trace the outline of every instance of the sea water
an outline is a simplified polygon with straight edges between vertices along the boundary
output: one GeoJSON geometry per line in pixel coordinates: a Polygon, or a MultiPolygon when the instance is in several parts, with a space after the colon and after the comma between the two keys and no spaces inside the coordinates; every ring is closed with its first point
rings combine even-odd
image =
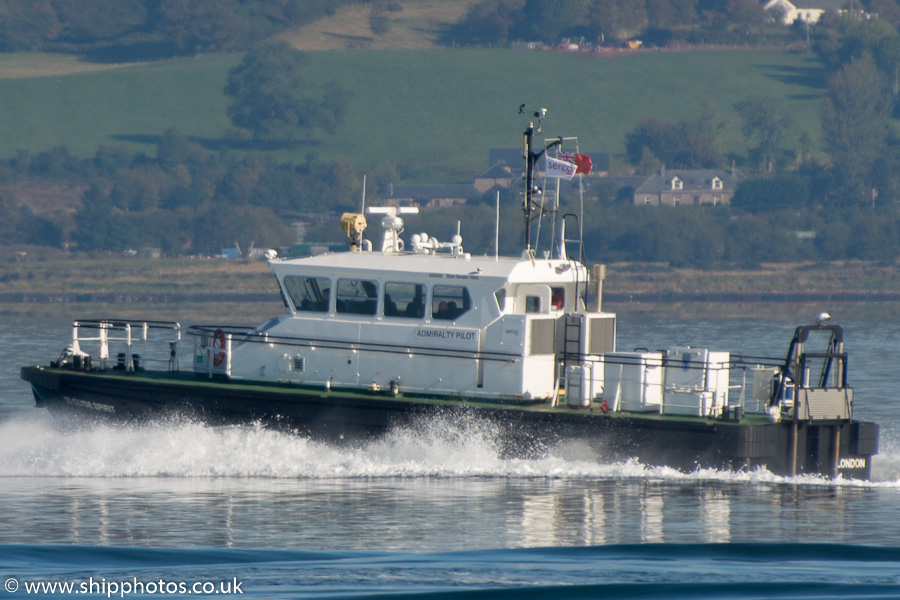
{"type": "MultiPolygon", "coordinates": [[[[176,420],[137,426],[98,425],[88,428],[62,428],[34,405],[28,386],[17,378],[20,365],[48,363],[67,345],[67,325],[0,322],[0,575],[5,587],[0,597],[82,597],[187,598],[201,596],[264,598],[900,598],[900,458],[896,388],[900,379],[892,347],[900,327],[874,319],[843,322],[857,417],[881,423],[881,453],[873,460],[873,482],[830,480],[814,476],[778,477],[764,470],[736,473],[701,470],[689,474],[629,461],[606,462],[575,445],[563,445],[535,460],[506,459],[498,451],[492,426],[476,419],[426,421],[365,444],[340,448],[254,426],[216,427],[176,420]]],[[[786,322],[753,320],[678,320],[622,318],[619,324],[619,350],[692,345],[756,356],[784,356],[794,327],[786,322]]]]}

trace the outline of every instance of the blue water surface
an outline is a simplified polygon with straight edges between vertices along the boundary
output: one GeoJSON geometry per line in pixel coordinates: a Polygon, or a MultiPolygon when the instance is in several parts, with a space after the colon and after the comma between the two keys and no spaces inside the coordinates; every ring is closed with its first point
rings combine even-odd
{"type": "MultiPolygon", "coordinates": [[[[844,322],[857,415],[882,423],[881,451],[873,463],[873,482],[860,482],[805,476],[785,479],[764,471],[733,473],[704,470],[691,473],[586,455],[582,448],[562,446],[535,460],[510,460],[498,452],[489,423],[435,421],[356,447],[335,447],[255,427],[211,427],[188,421],[121,427],[61,428],[34,405],[29,389],[18,378],[18,366],[51,361],[66,344],[67,329],[34,323],[0,322],[0,400],[0,579],[5,583],[0,598],[190,598],[200,596],[264,598],[900,598],[900,405],[896,396],[896,366],[884,354],[900,334],[900,326],[872,319],[844,322]]],[[[620,349],[689,344],[752,354],[783,353],[794,328],[776,321],[685,321],[661,319],[638,322],[620,322],[620,349]]]]}
{"type": "Polygon", "coordinates": [[[132,592],[133,586],[147,585],[151,591],[185,583],[189,588],[199,582],[215,584],[218,594],[258,598],[645,598],[895,598],[900,596],[900,548],[815,544],[648,544],[590,547],[509,549],[436,553],[320,552],[285,550],[192,549],[34,545],[0,545],[0,568],[8,584],[12,573],[21,589],[10,596],[22,595],[26,583],[74,582],[81,597],[185,597],[189,595],[132,592]],[[83,592],[89,581],[96,587],[83,592]]]}

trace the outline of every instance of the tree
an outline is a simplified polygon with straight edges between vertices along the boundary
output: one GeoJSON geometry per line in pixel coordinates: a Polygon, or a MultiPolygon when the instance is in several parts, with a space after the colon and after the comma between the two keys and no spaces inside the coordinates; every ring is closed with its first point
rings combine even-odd
{"type": "Polygon", "coordinates": [[[879,43],[875,50],[874,54],[876,63],[882,71],[892,82],[892,92],[895,97],[900,93],[900,35],[894,35],[883,38],[879,43]]]}
{"type": "Polygon", "coordinates": [[[740,182],[731,201],[732,208],[754,213],[775,211],[786,208],[795,209],[801,209],[808,206],[810,199],[809,187],[802,178],[791,175],[784,176],[749,179],[740,182]]]}
{"type": "Polygon", "coordinates": [[[898,36],[897,30],[887,22],[879,19],[860,19],[856,14],[840,14],[822,19],[816,29],[816,48],[819,54],[833,71],[845,64],[858,60],[871,60],[885,39],[898,36]]]}
{"type": "Polygon", "coordinates": [[[725,249],[724,258],[729,261],[736,263],[741,268],[756,268],[762,262],[777,259],[786,259],[793,258],[785,251],[785,247],[778,243],[784,239],[782,233],[773,228],[771,223],[764,220],[760,221],[748,219],[741,219],[728,224],[726,231],[727,244],[725,249]]]}
{"type": "Polygon", "coordinates": [[[586,18],[587,24],[597,38],[624,39],[633,35],[646,28],[648,23],[647,6],[645,0],[593,0],[586,18]]]}
{"type": "Polygon", "coordinates": [[[194,249],[216,255],[222,248],[233,247],[236,243],[243,248],[249,248],[252,244],[256,247],[278,247],[290,242],[294,231],[266,207],[246,206],[229,207],[226,211],[211,202],[199,209],[193,223],[195,230],[193,234],[194,249]]]}
{"type": "Polygon", "coordinates": [[[250,28],[246,17],[240,13],[240,7],[237,0],[220,0],[213,3],[202,0],[161,0],[159,11],[160,19],[157,25],[157,30],[164,35],[167,41],[173,45],[175,50],[180,53],[194,54],[205,51],[221,51],[236,47],[243,40],[242,35],[250,28]]]}
{"type": "Polygon", "coordinates": [[[642,119],[626,136],[625,145],[631,164],[639,164],[648,158],[645,151],[649,151],[655,158],[665,161],[665,153],[667,148],[673,148],[678,144],[679,128],[676,123],[658,118],[642,119]]]}
{"type": "Polygon", "coordinates": [[[721,166],[723,160],[723,156],[716,139],[715,135],[708,131],[699,131],[691,130],[682,124],[682,134],[678,150],[670,163],[673,167],[684,168],[713,168],[721,166]]]}
{"type": "Polygon", "coordinates": [[[692,24],[697,18],[696,5],[697,7],[697,0],[647,0],[647,13],[650,26],[658,28],[669,28],[675,26],[692,24]]]}
{"type": "Polygon", "coordinates": [[[505,42],[509,37],[511,29],[516,25],[521,16],[521,11],[524,0],[486,0],[476,4],[470,5],[464,18],[449,29],[443,37],[447,43],[468,42],[479,44],[488,44],[505,42]]]}
{"type": "Polygon", "coordinates": [[[759,28],[766,22],[767,16],[762,4],[757,0],[729,0],[726,9],[726,13],[732,22],[739,26],[745,33],[749,33],[754,28],[759,28]]]}
{"type": "Polygon", "coordinates": [[[21,207],[20,226],[25,238],[26,244],[56,247],[62,247],[64,239],[62,229],[52,221],[46,218],[35,216],[27,206],[21,207]]]}
{"type": "Polygon", "coordinates": [[[58,19],[64,26],[60,39],[90,43],[100,40],[106,40],[126,33],[144,24],[147,18],[147,4],[142,0],[53,0],[53,5],[56,10],[58,19]]]}
{"type": "Polygon", "coordinates": [[[10,0],[5,0],[0,3],[0,47],[0,51],[9,52],[38,49],[42,46],[46,38],[52,35],[60,26],[50,0],[37,0],[26,2],[10,0]]]}
{"type": "Polygon", "coordinates": [[[841,260],[847,258],[848,250],[853,233],[851,225],[842,221],[834,221],[836,222],[826,223],[817,231],[817,235],[815,239],[815,246],[817,251],[822,258],[826,260],[841,260]]]}
{"type": "Polygon", "coordinates": [[[78,226],[73,235],[73,239],[82,250],[112,250],[119,251],[134,246],[137,234],[130,220],[124,215],[114,210],[111,200],[107,193],[96,185],[92,185],[84,194],[82,208],[76,213],[75,218],[78,226]]]}
{"type": "Polygon", "coordinates": [[[589,26],[593,36],[599,41],[606,41],[606,38],[615,39],[619,37],[618,13],[615,0],[593,0],[592,9],[588,18],[589,26]]]}
{"type": "Polygon", "coordinates": [[[187,224],[178,218],[173,211],[153,210],[142,214],[135,220],[140,233],[140,246],[159,247],[166,256],[177,256],[182,253],[182,245],[188,237],[183,229],[187,224]]]}
{"type": "Polygon", "coordinates": [[[616,0],[617,8],[617,21],[618,25],[621,29],[635,33],[647,27],[648,17],[645,0],[616,0]]]}
{"type": "Polygon", "coordinates": [[[870,61],[858,60],[846,65],[828,80],[828,94],[824,102],[821,118],[824,136],[836,170],[839,174],[844,187],[843,192],[858,201],[870,198],[871,169],[876,159],[884,153],[893,100],[884,77],[870,61]]]}
{"type": "Polygon", "coordinates": [[[900,245],[898,239],[897,225],[895,219],[875,218],[869,214],[861,214],[852,224],[851,234],[847,248],[848,257],[865,260],[875,260],[885,263],[892,264],[900,253],[900,245]]]}
{"type": "Polygon", "coordinates": [[[14,243],[21,242],[20,236],[19,219],[20,212],[13,198],[5,194],[0,194],[0,244],[6,245],[14,243]]]}
{"type": "Polygon", "coordinates": [[[375,4],[371,7],[368,19],[369,28],[376,37],[382,37],[390,32],[392,25],[391,20],[384,5],[380,4],[375,4]]]}
{"type": "Polygon", "coordinates": [[[570,29],[587,24],[588,16],[590,12],[590,0],[526,0],[523,11],[522,33],[528,39],[539,41],[557,42],[562,34],[570,29]]]}
{"type": "Polygon", "coordinates": [[[868,7],[868,13],[877,15],[879,19],[886,21],[896,28],[900,25],[900,4],[895,0],[869,0],[868,7]]]}
{"type": "Polygon", "coordinates": [[[170,129],[165,132],[157,146],[157,160],[163,169],[170,169],[179,164],[199,163],[205,159],[208,153],[198,144],[189,140],[185,135],[174,129],[170,129]]]}
{"type": "Polygon", "coordinates": [[[791,126],[792,120],[775,98],[753,98],[737,103],[736,108],[742,120],[742,133],[749,141],[754,139],[759,143],[757,151],[764,160],[768,171],[772,172],[774,155],[778,152],[784,132],[791,126]]]}
{"type": "Polygon", "coordinates": [[[636,127],[626,135],[625,143],[629,158],[632,164],[652,165],[657,160],[668,167],[677,168],[714,168],[722,164],[722,154],[717,144],[715,127],[709,127],[709,121],[700,126],[699,122],[673,122],[655,118],[641,120],[636,127]]]}
{"type": "Polygon", "coordinates": [[[306,131],[319,128],[332,134],[342,122],[350,100],[350,93],[336,82],[327,82],[323,100],[317,100],[307,95],[308,89],[303,80],[302,74],[307,61],[305,56],[285,42],[259,44],[246,54],[241,64],[230,71],[225,93],[235,99],[227,111],[235,126],[250,130],[254,139],[269,141],[295,141],[306,131]]]}

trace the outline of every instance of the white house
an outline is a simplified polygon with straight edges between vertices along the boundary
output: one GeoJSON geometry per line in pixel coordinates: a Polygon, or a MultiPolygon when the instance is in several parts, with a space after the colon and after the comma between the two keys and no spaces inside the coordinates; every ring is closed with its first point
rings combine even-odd
{"type": "Polygon", "coordinates": [[[668,171],[664,168],[659,172],[649,177],[641,184],[636,187],[633,194],[634,205],[672,206],[689,205],[718,205],[729,204],[736,190],[737,184],[744,179],[743,174],[735,170],[697,170],[681,169],[668,171]]]}
{"type": "Polygon", "coordinates": [[[827,10],[842,12],[849,6],[849,0],[768,0],[764,6],[765,11],[772,13],[776,11],[783,16],[784,25],[791,25],[797,20],[810,24],[816,23],[827,10]]]}

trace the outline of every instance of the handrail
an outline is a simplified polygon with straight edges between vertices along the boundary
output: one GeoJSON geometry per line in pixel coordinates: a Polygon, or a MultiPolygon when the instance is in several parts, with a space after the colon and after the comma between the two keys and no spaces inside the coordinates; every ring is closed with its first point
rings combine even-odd
{"type": "Polygon", "coordinates": [[[98,342],[97,355],[101,368],[107,369],[110,356],[110,346],[118,343],[124,345],[124,352],[117,352],[117,367],[130,372],[136,370],[141,364],[135,365],[135,359],[150,360],[146,352],[149,344],[164,343],[168,345],[168,369],[178,371],[178,345],[181,339],[181,323],[168,321],[133,320],[91,319],[73,321],[72,348],[73,355],[91,356],[80,348],[83,342],[98,342]],[[171,331],[172,335],[167,339],[154,339],[152,335],[153,331],[171,331]],[[82,330],[95,330],[99,332],[96,336],[85,336],[82,330]],[[136,354],[133,347],[136,342],[141,344],[141,354],[136,354]],[[119,331],[122,335],[115,335],[119,331]]]}
{"type": "Polygon", "coordinates": [[[780,366],[780,375],[771,395],[769,405],[774,406],[779,403],[788,385],[800,388],[809,388],[811,384],[807,377],[807,361],[811,358],[823,359],[822,368],[816,388],[825,388],[833,368],[837,369],[836,374],[839,387],[847,388],[847,368],[848,354],[843,351],[843,332],[841,326],[830,324],[821,323],[816,325],[797,327],[785,358],[780,366]],[[803,348],[812,331],[821,331],[830,332],[826,352],[808,352],[803,348]]]}

